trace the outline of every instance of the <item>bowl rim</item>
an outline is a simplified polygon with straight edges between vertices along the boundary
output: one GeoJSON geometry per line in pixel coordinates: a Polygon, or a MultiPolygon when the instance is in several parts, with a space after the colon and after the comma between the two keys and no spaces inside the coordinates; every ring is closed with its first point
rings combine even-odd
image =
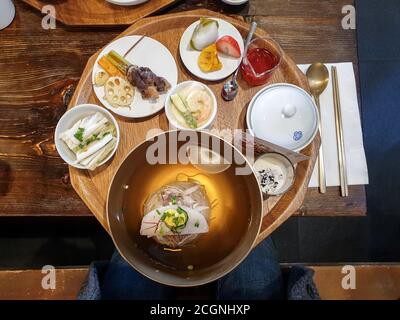
{"type": "Polygon", "coordinates": [[[147,138],[129,151],[120,163],[114,173],[108,188],[106,203],[106,219],[109,230],[109,233],[115,246],[122,258],[138,272],[147,278],[158,283],[175,287],[191,287],[203,285],[218,280],[232,271],[242,263],[252,251],[256,244],[261,228],[264,216],[264,199],[263,194],[259,186],[256,173],[250,162],[242,152],[230,142],[208,131],[199,131],[200,134],[205,133],[217,138],[226,143],[242,156],[248,166],[251,170],[257,186],[260,204],[260,217],[254,238],[248,248],[239,260],[228,268],[214,276],[201,280],[191,281],[191,283],[178,284],[167,281],[160,281],[154,278],[129,262],[124,253],[120,251],[119,247],[116,242],[111,228],[110,221],[109,202],[112,185],[113,185],[115,178],[121,167],[130,155],[145,143],[150,141],[159,136],[181,131],[184,130],[170,130],[168,131],[162,131],[147,138]]]}
{"type": "MultiPolygon", "coordinates": [[[[213,91],[205,84],[201,82],[194,80],[188,80],[179,83],[170,90],[167,94],[164,105],[165,109],[165,113],[169,123],[171,126],[179,130],[200,131],[211,127],[215,120],[217,116],[218,107],[218,103],[215,95],[213,91]],[[203,87],[209,94],[213,101],[214,106],[210,117],[206,123],[199,127],[195,129],[188,128],[181,125],[176,121],[175,117],[171,113],[169,103],[170,105],[170,99],[171,95],[175,93],[181,87],[185,85],[189,85],[190,84],[197,84],[203,87]]],[[[169,130],[172,131],[174,130],[169,130]]]]}
{"type": "Polygon", "coordinates": [[[94,109],[93,111],[96,112],[95,110],[106,115],[110,119],[114,125],[116,129],[116,136],[117,140],[113,150],[109,154],[97,167],[99,167],[103,165],[110,160],[115,153],[119,145],[120,139],[120,131],[118,123],[114,116],[109,111],[102,107],[98,105],[90,103],[84,103],[75,106],[67,110],[62,116],[57,123],[56,128],[54,134],[54,141],[57,152],[64,162],[73,167],[79,169],[88,170],[88,168],[82,165],[75,163],[68,159],[64,156],[66,145],[65,147],[65,143],[61,142],[59,138],[60,132],[60,125],[65,122],[68,116],[74,112],[83,112],[89,108],[94,109]],[[62,152],[59,151],[61,147],[62,152]]]}
{"type": "MultiPolygon", "coordinates": [[[[255,102],[262,93],[271,89],[275,87],[291,87],[296,89],[300,91],[307,96],[313,107],[316,115],[316,120],[314,130],[310,138],[305,141],[302,145],[297,148],[293,149],[287,149],[295,152],[299,152],[304,149],[312,143],[317,134],[319,130],[320,116],[319,111],[311,95],[307,91],[300,87],[293,84],[287,83],[273,83],[275,84],[268,85],[259,90],[256,94],[251,100],[248,106],[246,114],[246,122],[247,128],[252,136],[256,136],[251,125],[251,121],[250,117],[253,110],[254,104],[255,102]]],[[[286,148],[285,145],[281,147],[286,148]]]]}
{"type": "Polygon", "coordinates": [[[236,6],[241,5],[249,1],[250,0],[236,0],[238,1],[232,0],[223,0],[221,1],[227,4],[236,6]]]}

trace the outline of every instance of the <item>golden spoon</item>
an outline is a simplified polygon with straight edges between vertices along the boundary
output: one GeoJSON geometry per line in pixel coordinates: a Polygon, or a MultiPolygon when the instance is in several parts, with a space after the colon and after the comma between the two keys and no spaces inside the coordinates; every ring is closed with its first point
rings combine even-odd
{"type": "Polygon", "coordinates": [[[319,98],[321,94],[326,88],[328,84],[329,80],[329,72],[327,68],[324,64],[320,63],[313,63],[308,69],[306,73],[308,80],[311,92],[315,100],[319,113],[319,130],[321,138],[321,146],[319,150],[318,165],[319,163],[319,185],[320,193],[326,193],[326,183],[324,163],[323,155],[322,140],[322,130],[320,110],[320,102],[319,98]]]}

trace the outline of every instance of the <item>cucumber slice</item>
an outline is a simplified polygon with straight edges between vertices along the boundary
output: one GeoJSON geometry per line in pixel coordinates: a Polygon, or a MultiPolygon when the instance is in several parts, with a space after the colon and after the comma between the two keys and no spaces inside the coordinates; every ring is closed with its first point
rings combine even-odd
{"type": "Polygon", "coordinates": [[[179,95],[177,94],[173,94],[175,95],[171,95],[171,100],[172,102],[175,106],[180,112],[184,113],[188,110],[187,109],[183,101],[179,95]]]}
{"type": "Polygon", "coordinates": [[[177,94],[173,94],[175,95],[171,95],[171,101],[181,115],[185,121],[189,128],[196,129],[197,127],[197,122],[190,111],[190,110],[184,100],[177,94]]]}

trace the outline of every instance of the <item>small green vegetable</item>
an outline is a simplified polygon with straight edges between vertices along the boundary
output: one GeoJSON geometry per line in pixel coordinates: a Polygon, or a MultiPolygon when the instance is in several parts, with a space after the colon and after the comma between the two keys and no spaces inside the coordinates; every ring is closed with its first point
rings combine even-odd
{"type": "Polygon", "coordinates": [[[86,140],[86,145],[88,145],[93,142],[97,140],[100,140],[100,138],[98,138],[98,134],[93,134],[90,138],[86,140]]]}
{"type": "Polygon", "coordinates": [[[77,132],[74,135],[74,136],[78,141],[82,142],[83,140],[83,134],[85,130],[84,128],[78,128],[77,132]]]}
{"type": "Polygon", "coordinates": [[[160,220],[160,221],[164,221],[165,220],[167,216],[167,212],[164,212],[161,217],[160,220]]]}
{"type": "Polygon", "coordinates": [[[199,221],[195,221],[197,222],[193,225],[197,228],[199,227],[199,221]]]}
{"type": "Polygon", "coordinates": [[[177,202],[176,196],[172,196],[171,199],[173,205],[175,205],[177,202]]]}
{"type": "Polygon", "coordinates": [[[181,214],[187,214],[185,210],[180,207],[178,207],[177,210],[178,213],[181,214]]]}
{"type": "Polygon", "coordinates": [[[187,104],[185,100],[181,98],[181,99],[187,110],[183,115],[184,118],[186,122],[189,126],[189,127],[193,129],[197,128],[197,123],[196,119],[195,119],[190,111],[190,109],[187,104]]]}
{"type": "Polygon", "coordinates": [[[177,111],[181,114],[185,121],[188,126],[193,129],[197,128],[197,122],[195,118],[193,116],[191,112],[184,99],[177,94],[173,94],[175,95],[171,95],[170,99],[172,103],[175,107],[177,111]]]}

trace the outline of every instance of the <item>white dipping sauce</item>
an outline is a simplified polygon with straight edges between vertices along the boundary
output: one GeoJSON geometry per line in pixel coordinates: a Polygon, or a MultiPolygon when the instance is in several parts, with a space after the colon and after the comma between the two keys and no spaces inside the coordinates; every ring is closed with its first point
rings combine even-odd
{"type": "Polygon", "coordinates": [[[287,191],[293,183],[294,179],[294,169],[292,163],[284,156],[280,154],[276,153],[268,153],[261,156],[255,161],[254,166],[254,170],[256,173],[259,183],[262,192],[268,195],[278,195],[283,193],[287,191]]]}

